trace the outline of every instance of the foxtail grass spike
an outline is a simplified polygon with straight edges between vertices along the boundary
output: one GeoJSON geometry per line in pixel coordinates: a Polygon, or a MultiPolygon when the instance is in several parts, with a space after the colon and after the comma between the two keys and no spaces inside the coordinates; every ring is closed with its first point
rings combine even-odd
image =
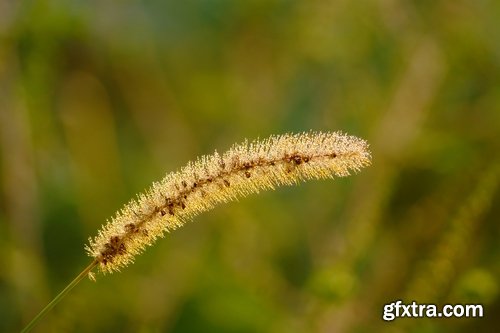
{"type": "Polygon", "coordinates": [[[202,157],[193,163],[189,163],[179,171],[167,174],[163,180],[153,184],[151,188],[126,205],[109,221],[104,225],[95,238],[91,238],[86,248],[87,252],[96,261],[101,272],[106,273],[117,271],[133,262],[134,258],[159,237],[181,226],[198,214],[213,208],[216,204],[230,201],[261,190],[272,189],[281,185],[292,185],[308,179],[322,179],[346,176],[370,164],[371,158],[367,143],[361,139],[338,132],[308,132],[304,133],[273,136],[261,141],[245,142],[235,145],[221,156],[216,152],[211,155],[202,157]]]}

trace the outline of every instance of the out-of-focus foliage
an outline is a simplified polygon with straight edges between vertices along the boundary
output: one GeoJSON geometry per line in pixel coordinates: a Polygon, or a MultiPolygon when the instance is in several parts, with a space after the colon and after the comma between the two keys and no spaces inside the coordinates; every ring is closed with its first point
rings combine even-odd
{"type": "Polygon", "coordinates": [[[323,1],[254,0],[250,1],[2,1],[0,10],[0,331],[17,331],[89,262],[82,245],[116,209],[137,193],[200,154],[222,151],[243,139],[302,130],[342,130],[370,141],[374,165],[354,177],[268,192],[217,208],[157,243],[122,273],[98,277],[97,283],[84,281],[41,322],[39,332],[455,332],[490,331],[500,326],[500,193],[499,189],[500,71],[500,1],[323,1]],[[485,318],[381,320],[383,304],[397,300],[439,303],[483,303],[485,318]]]}

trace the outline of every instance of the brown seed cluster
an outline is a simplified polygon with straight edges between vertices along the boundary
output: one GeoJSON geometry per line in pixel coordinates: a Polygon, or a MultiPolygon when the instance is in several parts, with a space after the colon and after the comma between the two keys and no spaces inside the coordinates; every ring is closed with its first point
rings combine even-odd
{"type": "Polygon", "coordinates": [[[217,153],[199,158],[196,162],[190,163],[179,171],[168,174],[162,181],[153,184],[151,188],[126,205],[102,228],[94,239],[90,239],[86,251],[98,261],[101,272],[113,272],[133,262],[134,257],[166,232],[176,229],[196,215],[211,208],[218,203],[230,201],[240,197],[266,189],[272,189],[280,185],[292,185],[308,179],[322,179],[346,176],[350,173],[370,164],[370,154],[367,143],[363,140],[337,132],[331,133],[310,132],[305,133],[274,136],[262,141],[246,142],[235,145],[222,156],[217,153]]]}

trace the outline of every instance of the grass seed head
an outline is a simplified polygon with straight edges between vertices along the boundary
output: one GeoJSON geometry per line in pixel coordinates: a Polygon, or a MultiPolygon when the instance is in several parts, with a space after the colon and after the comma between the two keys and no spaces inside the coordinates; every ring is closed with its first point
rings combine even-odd
{"type": "Polygon", "coordinates": [[[261,141],[245,142],[233,145],[229,151],[221,155],[216,152],[208,156],[203,156],[194,162],[189,163],[179,171],[167,174],[164,179],[152,185],[147,191],[128,203],[109,221],[103,226],[96,237],[89,240],[86,250],[99,264],[100,270],[105,273],[116,271],[126,266],[149,245],[164,234],[181,226],[198,214],[212,208],[217,204],[282,185],[292,185],[310,179],[322,179],[346,176],[370,164],[371,158],[367,143],[361,139],[338,132],[309,132],[304,133],[273,136],[261,141]]]}

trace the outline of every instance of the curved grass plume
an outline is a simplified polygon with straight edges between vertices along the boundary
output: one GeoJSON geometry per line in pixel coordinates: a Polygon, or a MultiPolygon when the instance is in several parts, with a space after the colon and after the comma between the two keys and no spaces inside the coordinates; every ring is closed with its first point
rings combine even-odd
{"type": "Polygon", "coordinates": [[[303,133],[272,136],[264,140],[236,144],[222,156],[216,152],[189,163],[179,171],[167,174],[164,179],[153,184],[151,188],[127,204],[110,220],[104,225],[95,238],[91,238],[86,248],[89,255],[95,260],[72,282],[22,331],[26,332],[74,286],[87,274],[93,279],[92,269],[98,265],[100,272],[107,273],[117,271],[133,262],[134,258],[159,237],[181,226],[198,214],[212,208],[217,204],[233,200],[261,190],[272,189],[281,185],[292,185],[310,179],[322,179],[347,176],[353,171],[357,171],[371,163],[371,157],[366,141],[338,132],[307,132],[303,133]]]}

